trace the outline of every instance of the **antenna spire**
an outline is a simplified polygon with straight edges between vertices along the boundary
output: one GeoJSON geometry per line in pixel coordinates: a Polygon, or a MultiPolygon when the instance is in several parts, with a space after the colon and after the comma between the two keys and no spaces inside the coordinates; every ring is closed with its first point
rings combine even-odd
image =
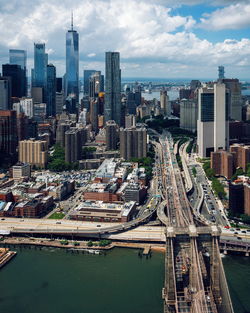
{"type": "Polygon", "coordinates": [[[73,10],[71,13],[71,29],[73,32],[73,10]]]}

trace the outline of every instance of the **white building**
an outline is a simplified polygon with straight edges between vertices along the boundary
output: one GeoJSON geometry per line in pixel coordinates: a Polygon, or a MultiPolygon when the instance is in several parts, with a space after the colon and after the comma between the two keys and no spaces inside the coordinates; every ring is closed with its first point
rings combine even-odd
{"type": "Polygon", "coordinates": [[[197,131],[197,135],[198,153],[200,157],[210,157],[210,153],[219,149],[227,150],[228,148],[229,133],[228,122],[228,112],[227,108],[228,104],[226,101],[226,91],[225,84],[215,83],[212,85],[199,88],[198,101],[198,112],[197,131]]]}
{"type": "Polygon", "coordinates": [[[21,108],[22,112],[24,112],[25,115],[31,118],[34,116],[34,108],[33,99],[31,98],[22,98],[20,101],[21,108]]]}

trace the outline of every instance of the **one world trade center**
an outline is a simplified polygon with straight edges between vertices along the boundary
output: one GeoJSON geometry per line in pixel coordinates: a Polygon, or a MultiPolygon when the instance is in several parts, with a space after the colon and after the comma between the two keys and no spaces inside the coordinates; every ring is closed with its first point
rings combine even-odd
{"type": "Polygon", "coordinates": [[[66,34],[66,82],[65,80],[66,94],[68,96],[70,96],[75,98],[77,103],[79,100],[79,36],[76,30],[73,29],[73,14],[72,16],[71,24],[71,28],[66,34]]]}

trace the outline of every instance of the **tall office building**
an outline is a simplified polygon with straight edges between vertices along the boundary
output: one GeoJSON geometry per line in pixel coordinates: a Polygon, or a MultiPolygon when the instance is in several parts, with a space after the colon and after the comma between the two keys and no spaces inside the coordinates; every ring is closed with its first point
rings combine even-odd
{"type": "Polygon", "coordinates": [[[195,100],[191,100],[183,99],[180,102],[180,128],[182,128],[192,132],[195,132],[197,128],[198,107],[197,103],[195,100]]]}
{"type": "Polygon", "coordinates": [[[11,97],[16,97],[20,98],[26,95],[25,86],[26,82],[24,72],[20,65],[14,64],[3,64],[2,67],[2,73],[4,77],[10,77],[11,79],[11,97]]]}
{"type": "Polygon", "coordinates": [[[83,73],[84,87],[83,85],[84,89],[84,95],[89,95],[89,80],[92,75],[98,71],[95,70],[84,70],[83,73]]]}
{"type": "Polygon", "coordinates": [[[75,98],[78,103],[79,99],[79,37],[77,31],[73,29],[73,17],[72,15],[71,28],[66,34],[66,69],[65,86],[66,96],[70,95],[75,98]]]}
{"type": "Polygon", "coordinates": [[[220,80],[225,78],[225,73],[224,66],[218,66],[218,79],[220,79],[220,80]]]}
{"type": "Polygon", "coordinates": [[[15,111],[7,110],[0,110],[0,152],[1,156],[0,157],[0,162],[2,157],[2,155],[13,156],[16,154],[17,144],[17,131],[16,127],[17,127],[16,113],[15,111]]]}
{"type": "Polygon", "coordinates": [[[107,150],[116,150],[117,148],[118,131],[118,127],[115,121],[107,121],[106,124],[106,128],[105,126],[106,132],[106,146],[107,150]]]}
{"type": "Polygon", "coordinates": [[[226,92],[225,84],[215,83],[214,85],[203,87],[199,89],[198,100],[198,112],[197,131],[197,135],[198,153],[200,157],[210,157],[210,153],[217,150],[221,149],[226,150],[228,149],[229,139],[228,114],[228,95],[226,92]]]}
{"type": "Polygon", "coordinates": [[[104,111],[105,121],[114,120],[119,126],[121,122],[121,81],[120,60],[120,56],[119,52],[106,52],[105,69],[105,104],[104,111]]]}
{"type": "Polygon", "coordinates": [[[7,77],[1,77],[0,75],[0,110],[10,110],[11,108],[11,78],[7,77]]]}
{"type": "Polygon", "coordinates": [[[147,131],[145,127],[138,128],[134,127],[130,127],[132,128],[121,128],[120,131],[120,152],[121,158],[126,159],[124,160],[129,160],[132,158],[139,158],[146,157],[147,153],[147,131]]]}
{"type": "Polygon", "coordinates": [[[104,91],[104,77],[105,76],[101,75],[101,71],[97,71],[89,77],[89,97],[97,97],[99,93],[104,91]]]}
{"type": "Polygon", "coordinates": [[[24,163],[28,163],[32,165],[38,166],[43,168],[46,166],[48,159],[48,146],[47,141],[37,140],[32,139],[28,140],[24,140],[19,142],[19,161],[24,163]]]}
{"type": "Polygon", "coordinates": [[[10,49],[9,52],[9,63],[14,65],[15,64],[21,66],[21,68],[23,71],[23,78],[22,78],[24,86],[23,87],[24,89],[22,97],[27,95],[27,52],[24,50],[10,49]]]}
{"type": "Polygon", "coordinates": [[[241,89],[241,85],[238,79],[222,79],[221,82],[224,83],[229,92],[229,118],[235,120],[241,121],[242,119],[242,100],[241,89]]]}
{"type": "Polygon", "coordinates": [[[43,43],[34,43],[34,68],[32,71],[32,87],[38,87],[42,88],[43,96],[43,101],[46,101],[46,95],[47,75],[48,55],[45,51],[45,44],[43,43]]]}
{"type": "Polygon", "coordinates": [[[47,116],[55,116],[56,114],[56,69],[54,65],[53,64],[49,64],[48,66],[47,64],[47,80],[46,101],[47,105],[46,112],[47,116]]]}

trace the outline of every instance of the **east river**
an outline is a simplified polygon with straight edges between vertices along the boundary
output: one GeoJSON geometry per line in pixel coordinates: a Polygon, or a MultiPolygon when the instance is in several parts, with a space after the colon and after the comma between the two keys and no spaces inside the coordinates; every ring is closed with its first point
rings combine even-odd
{"type": "MultiPolygon", "coordinates": [[[[164,282],[164,253],[153,252],[152,257],[147,259],[145,257],[139,258],[137,249],[115,249],[104,255],[92,255],[72,253],[64,250],[56,249],[15,248],[17,255],[10,263],[0,270],[0,313],[7,313],[139,313],[163,313],[161,293],[164,282]]],[[[245,313],[250,312],[250,258],[226,256],[223,260],[236,313],[245,313]]]]}

